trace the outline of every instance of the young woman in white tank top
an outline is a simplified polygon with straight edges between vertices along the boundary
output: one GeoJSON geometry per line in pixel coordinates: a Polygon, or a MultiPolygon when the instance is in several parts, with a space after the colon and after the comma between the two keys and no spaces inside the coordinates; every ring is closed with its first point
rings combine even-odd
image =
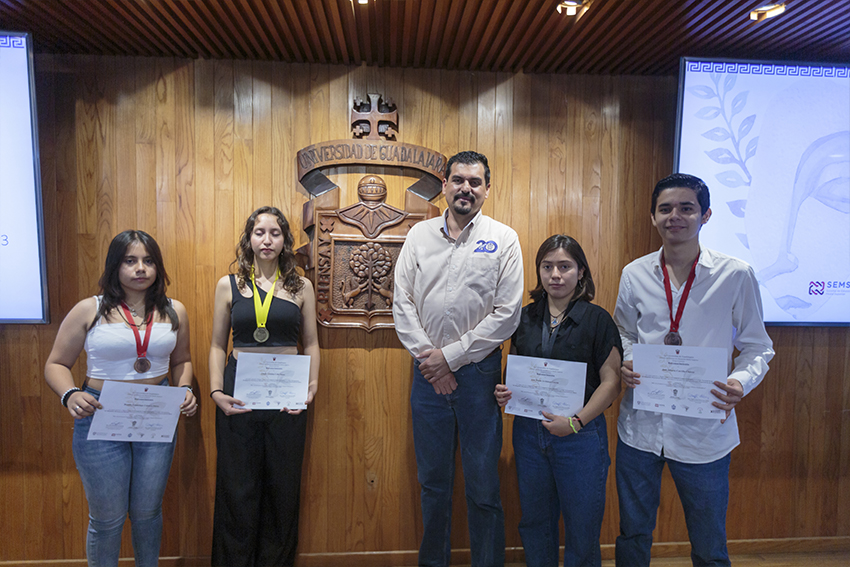
{"type": "Polygon", "coordinates": [[[75,461],[85,489],[90,515],[86,549],[89,566],[118,565],[123,524],[128,514],[131,520],[136,566],[157,565],[162,531],[162,500],[176,443],[92,441],[86,439],[94,413],[103,407],[98,400],[105,380],[130,381],[143,384],[168,385],[169,370],[172,385],[187,388],[179,411],[189,417],[197,412],[197,402],[191,388],[193,376],[189,345],[189,327],[186,309],[180,302],[168,299],[164,293],[169,282],[158,246],[152,237],[143,231],[125,231],[115,237],[110,245],[100,283],[101,295],[84,299],[74,306],[62,322],[45,367],[45,379],[75,420],[73,447],[75,461]],[[84,348],[87,354],[87,377],[82,388],[76,387],[71,369],[84,348]]]}

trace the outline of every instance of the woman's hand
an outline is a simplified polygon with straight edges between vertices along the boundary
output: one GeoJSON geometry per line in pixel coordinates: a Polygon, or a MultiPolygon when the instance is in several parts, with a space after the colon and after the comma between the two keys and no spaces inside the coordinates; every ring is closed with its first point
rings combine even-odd
{"type": "Polygon", "coordinates": [[[511,398],[513,393],[508,389],[506,385],[502,384],[497,384],[495,390],[494,394],[496,398],[497,402],[500,407],[505,407],[511,398]]]}
{"type": "Polygon", "coordinates": [[[181,413],[189,417],[194,415],[197,411],[198,407],[197,400],[192,391],[188,388],[186,388],[185,398],[183,402],[180,406],[181,413]]]}
{"type": "Polygon", "coordinates": [[[543,411],[542,414],[548,421],[542,421],[543,425],[551,434],[562,437],[575,433],[570,424],[570,419],[566,417],[560,416],[543,411]]]}
{"type": "Polygon", "coordinates": [[[216,404],[227,416],[236,415],[253,411],[244,407],[244,402],[226,394],[219,390],[213,392],[212,399],[216,404]]]}
{"type": "Polygon", "coordinates": [[[102,409],[102,406],[96,398],[87,392],[79,391],[73,393],[68,397],[67,406],[69,413],[76,419],[81,419],[93,415],[96,409],[102,409]]]}

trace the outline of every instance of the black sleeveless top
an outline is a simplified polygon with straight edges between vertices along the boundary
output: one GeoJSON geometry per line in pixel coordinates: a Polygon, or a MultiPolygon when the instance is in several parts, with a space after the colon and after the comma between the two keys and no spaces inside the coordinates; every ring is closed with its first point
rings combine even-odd
{"type": "MultiPolygon", "coordinates": [[[[297,346],[297,342],[300,336],[301,312],[296,304],[273,296],[266,327],[270,334],[269,339],[263,343],[259,343],[253,338],[253,334],[257,327],[253,297],[244,297],[239,291],[235,274],[230,274],[230,281],[232,294],[231,317],[233,348],[268,346],[297,346]]],[[[265,299],[266,293],[258,287],[259,296],[261,301],[265,299]]]]}

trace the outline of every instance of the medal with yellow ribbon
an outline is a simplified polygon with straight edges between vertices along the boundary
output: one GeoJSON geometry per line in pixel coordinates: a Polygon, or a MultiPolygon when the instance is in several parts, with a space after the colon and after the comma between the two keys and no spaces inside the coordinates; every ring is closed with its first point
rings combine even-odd
{"type": "Polygon", "coordinates": [[[257,328],[253,334],[254,339],[259,343],[264,343],[269,339],[270,334],[266,327],[272,299],[280,272],[277,269],[274,281],[270,290],[267,294],[264,301],[261,302],[256,283],[253,268],[251,275],[255,313],[257,324],[257,328]]]}

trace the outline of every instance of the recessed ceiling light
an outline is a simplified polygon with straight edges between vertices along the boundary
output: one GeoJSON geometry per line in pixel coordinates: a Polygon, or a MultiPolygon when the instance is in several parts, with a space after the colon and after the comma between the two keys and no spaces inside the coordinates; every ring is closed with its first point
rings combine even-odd
{"type": "Polygon", "coordinates": [[[784,3],[776,3],[774,4],[766,4],[756,8],[750,12],[750,19],[754,21],[760,21],[780,15],[785,11],[786,7],[784,3]]]}
{"type": "Polygon", "coordinates": [[[567,16],[575,16],[579,10],[583,8],[586,2],[582,0],[566,0],[561,2],[557,5],[556,9],[558,13],[566,13],[567,16]]]}

